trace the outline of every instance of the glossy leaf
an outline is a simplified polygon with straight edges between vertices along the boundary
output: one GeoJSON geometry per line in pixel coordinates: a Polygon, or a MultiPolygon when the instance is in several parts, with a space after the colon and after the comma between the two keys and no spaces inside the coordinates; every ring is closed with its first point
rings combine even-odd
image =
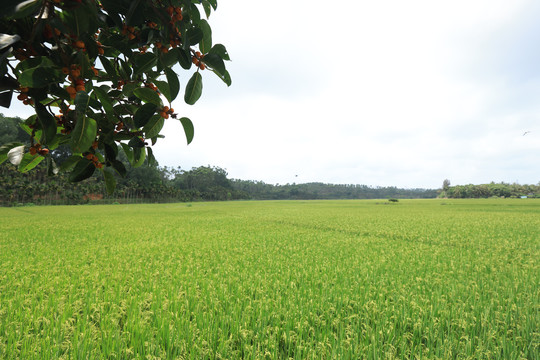
{"type": "Polygon", "coordinates": [[[130,163],[133,163],[133,149],[128,145],[124,143],[120,143],[121,147],[122,147],[127,158],[130,163]]]}
{"type": "Polygon", "coordinates": [[[168,101],[172,102],[177,97],[180,89],[180,85],[177,74],[172,70],[168,68],[164,70],[166,75],[167,80],[170,90],[170,94],[171,100],[168,101]]]}
{"type": "Polygon", "coordinates": [[[192,64],[192,59],[190,54],[188,51],[179,48],[178,51],[178,62],[182,68],[187,70],[191,68],[192,64]]]}
{"type": "Polygon", "coordinates": [[[113,65],[110,60],[103,56],[99,57],[99,58],[108,76],[110,76],[113,81],[117,81],[119,78],[118,72],[117,72],[115,67],[113,65]]]}
{"type": "Polygon", "coordinates": [[[146,157],[146,152],[144,147],[140,147],[142,148],[134,148],[133,154],[134,152],[134,160],[132,166],[135,168],[139,167],[143,165],[146,157]]]}
{"type": "Polygon", "coordinates": [[[194,27],[190,29],[189,29],[187,33],[188,40],[190,45],[197,45],[202,40],[204,35],[202,30],[198,27],[194,27]]]}
{"type": "Polygon", "coordinates": [[[156,105],[152,103],[147,103],[142,106],[138,109],[137,110],[134,115],[134,123],[137,128],[140,128],[145,126],[152,117],[157,109],[156,105]]]}
{"type": "Polygon", "coordinates": [[[183,126],[187,141],[187,145],[191,143],[194,137],[194,127],[192,122],[189,118],[185,117],[183,117],[179,119],[179,120],[183,126]]]}
{"type": "Polygon", "coordinates": [[[93,90],[94,93],[100,102],[102,107],[109,116],[114,116],[114,108],[110,98],[105,90],[99,87],[95,87],[93,90]]]}
{"type": "Polygon", "coordinates": [[[203,90],[202,81],[202,77],[200,73],[196,71],[192,76],[188,82],[185,93],[184,99],[187,104],[191,105],[195,104],[202,94],[202,88],[203,90]]]}
{"type": "Polygon", "coordinates": [[[27,172],[31,170],[37,166],[41,161],[45,159],[44,157],[37,154],[33,155],[29,154],[31,153],[26,153],[22,158],[22,159],[18,167],[18,170],[23,173],[27,172]]]}
{"type": "Polygon", "coordinates": [[[70,144],[73,152],[78,153],[82,153],[88,150],[92,144],[96,137],[97,131],[97,124],[95,120],[87,117],[83,116],[78,118],[74,129],[71,134],[71,142],[70,144]]]}
{"type": "Polygon", "coordinates": [[[31,68],[22,72],[18,78],[19,82],[23,87],[38,88],[44,87],[50,84],[57,83],[62,79],[61,75],[59,71],[52,68],[44,67],[37,67],[35,68],[31,68]]]}
{"type": "Polygon", "coordinates": [[[39,122],[41,126],[42,132],[41,143],[48,145],[53,143],[57,132],[57,126],[56,121],[53,115],[49,113],[45,106],[40,103],[36,103],[35,107],[39,122]]]}
{"type": "Polygon", "coordinates": [[[116,187],[116,180],[113,173],[109,170],[104,168],[103,172],[106,188],[108,195],[112,195],[113,194],[116,187]]]}
{"type": "Polygon", "coordinates": [[[198,24],[203,33],[203,36],[199,43],[199,47],[201,52],[205,55],[212,47],[212,33],[211,28],[207,21],[205,20],[201,20],[198,24]]]}
{"type": "Polygon", "coordinates": [[[226,70],[224,62],[222,58],[218,55],[214,53],[210,53],[205,55],[202,61],[207,65],[217,72],[219,74],[223,74],[226,70]]]}
{"type": "Polygon", "coordinates": [[[69,176],[69,181],[74,182],[79,182],[88,178],[92,176],[96,168],[93,163],[93,162],[85,158],[81,158],[76,164],[69,176]]]}
{"type": "Polygon", "coordinates": [[[209,53],[217,54],[218,55],[224,60],[230,60],[230,59],[229,55],[224,45],[220,44],[216,44],[210,49],[209,53]]]}
{"type": "Polygon", "coordinates": [[[156,105],[157,106],[162,107],[162,102],[158,94],[153,90],[149,88],[138,88],[133,91],[134,95],[138,98],[147,103],[151,103],[156,105]]]}
{"type": "Polygon", "coordinates": [[[171,97],[170,88],[169,84],[165,81],[157,80],[155,80],[154,83],[163,96],[169,101],[169,104],[172,100],[171,97]]]}
{"type": "Polygon", "coordinates": [[[214,70],[212,70],[227,86],[231,86],[232,83],[230,75],[225,69],[225,72],[222,74],[221,74],[214,70]]]}
{"type": "Polygon", "coordinates": [[[217,8],[217,0],[208,0],[209,2],[212,6],[215,11],[217,8]]]}
{"type": "Polygon", "coordinates": [[[78,163],[81,158],[81,157],[77,155],[73,155],[71,156],[60,164],[60,170],[63,171],[68,171],[72,169],[78,163]]]}
{"type": "Polygon", "coordinates": [[[206,17],[209,18],[211,14],[211,10],[212,10],[211,6],[208,0],[202,0],[202,5],[205,12],[206,17]]]}
{"type": "Polygon", "coordinates": [[[150,139],[158,135],[164,125],[164,118],[158,115],[156,115],[152,117],[152,118],[148,123],[143,129],[146,138],[150,139]]]}
{"type": "Polygon", "coordinates": [[[147,164],[150,166],[157,166],[158,164],[158,163],[153,154],[153,152],[152,148],[148,147],[147,148],[147,164]]]}
{"type": "Polygon", "coordinates": [[[121,161],[117,160],[113,160],[112,162],[111,160],[111,165],[113,168],[120,176],[125,177],[127,173],[127,171],[124,165],[121,161]]]}
{"type": "Polygon", "coordinates": [[[129,139],[128,146],[130,146],[132,148],[141,148],[145,146],[144,141],[142,140],[138,137],[133,137],[130,141],[129,139]]]}
{"type": "Polygon", "coordinates": [[[149,70],[154,66],[155,66],[157,61],[157,57],[154,54],[150,53],[146,53],[135,57],[134,68],[134,74],[140,74],[149,70]]]}

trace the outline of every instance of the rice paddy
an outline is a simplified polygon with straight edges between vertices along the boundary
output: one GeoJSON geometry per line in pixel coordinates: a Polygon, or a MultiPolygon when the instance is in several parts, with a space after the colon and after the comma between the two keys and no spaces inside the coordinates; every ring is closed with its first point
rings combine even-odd
{"type": "Polygon", "coordinates": [[[497,199],[493,200],[404,200],[391,205],[378,201],[284,201],[175,204],[0,208],[0,359],[340,359],[538,359],[540,348],[540,200],[497,199]]]}

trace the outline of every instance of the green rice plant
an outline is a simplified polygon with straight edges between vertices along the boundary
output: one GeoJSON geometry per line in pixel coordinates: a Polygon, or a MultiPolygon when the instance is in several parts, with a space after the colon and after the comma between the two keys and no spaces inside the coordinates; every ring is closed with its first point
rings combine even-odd
{"type": "Polygon", "coordinates": [[[174,359],[389,359],[539,359],[540,259],[540,200],[493,200],[445,200],[446,207],[438,200],[400,200],[400,206],[378,206],[376,201],[281,201],[149,205],[109,205],[60,207],[0,208],[0,359],[104,358],[127,359],[151,358],[174,359]]]}

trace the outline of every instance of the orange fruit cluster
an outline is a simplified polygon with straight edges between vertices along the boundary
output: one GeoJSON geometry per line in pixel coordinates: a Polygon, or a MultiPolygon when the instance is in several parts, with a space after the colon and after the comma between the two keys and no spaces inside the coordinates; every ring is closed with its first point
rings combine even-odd
{"type": "Polygon", "coordinates": [[[122,33],[123,35],[127,35],[129,40],[132,40],[136,38],[138,34],[134,27],[130,26],[128,26],[124,24],[123,26],[122,33]]]}
{"type": "Polygon", "coordinates": [[[34,100],[30,98],[29,98],[28,94],[29,88],[27,87],[21,87],[18,89],[22,92],[17,96],[17,99],[21,100],[25,105],[32,105],[34,104],[34,100]]]}
{"type": "Polygon", "coordinates": [[[121,121],[117,123],[115,127],[114,133],[116,134],[117,133],[123,129],[124,125],[122,121],[121,121]]]}
{"type": "Polygon", "coordinates": [[[95,167],[100,169],[103,168],[103,165],[99,160],[95,154],[90,153],[86,155],[85,158],[93,162],[93,163],[95,167]]]}
{"type": "Polygon", "coordinates": [[[37,143],[37,144],[31,146],[29,150],[29,153],[32,155],[40,154],[40,155],[44,156],[48,154],[49,153],[49,149],[43,148],[42,149],[41,144],[37,143]]]}
{"type": "Polygon", "coordinates": [[[97,48],[99,56],[100,55],[104,55],[104,48],[102,44],[100,43],[102,42],[96,41],[97,48]]]}
{"type": "Polygon", "coordinates": [[[73,40],[72,45],[75,48],[79,50],[85,51],[85,43],[83,41],[79,40],[73,40]]]}
{"type": "Polygon", "coordinates": [[[157,86],[152,83],[146,83],[143,85],[147,88],[149,88],[153,90],[159,94],[160,94],[159,90],[158,90],[157,86]]]}
{"type": "Polygon", "coordinates": [[[166,11],[169,15],[171,18],[171,19],[170,23],[173,24],[178,21],[180,21],[183,19],[181,7],[176,7],[170,6],[168,7],[167,7],[166,11]]]}
{"type": "Polygon", "coordinates": [[[204,55],[203,55],[198,51],[197,50],[195,54],[192,58],[192,60],[193,64],[194,64],[202,70],[205,70],[206,66],[203,61],[204,55]]]}
{"type": "Polygon", "coordinates": [[[174,113],[174,109],[172,108],[167,107],[169,106],[165,106],[161,109],[160,114],[160,116],[164,118],[164,119],[168,119],[170,115],[172,115],[174,113]]]}
{"type": "MultiPolygon", "coordinates": [[[[57,127],[62,127],[61,132],[63,134],[69,134],[71,131],[71,126],[69,122],[62,109],[59,110],[61,114],[57,115],[56,116],[57,127]]],[[[70,110],[71,109],[67,108],[66,113],[67,114],[70,110]]]]}
{"type": "Polygon", "coordinates": [[[126,82],[123,80],[119,80],[116,85],[115,88],[119,89],[117,90],[122,90],[122,88],[125,84],[126,82]]]}

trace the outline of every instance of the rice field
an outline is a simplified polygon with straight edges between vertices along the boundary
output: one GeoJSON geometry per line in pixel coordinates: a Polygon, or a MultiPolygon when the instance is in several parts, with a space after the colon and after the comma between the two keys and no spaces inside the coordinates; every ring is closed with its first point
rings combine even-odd
{"type": "Polygon", "coordinates": [[[540,359],[540,200],[487,200],[404,200],[392,205],[379,201],[282,201],[175,204],[0,208],[0,359],[413,359],[540,359]]]}

